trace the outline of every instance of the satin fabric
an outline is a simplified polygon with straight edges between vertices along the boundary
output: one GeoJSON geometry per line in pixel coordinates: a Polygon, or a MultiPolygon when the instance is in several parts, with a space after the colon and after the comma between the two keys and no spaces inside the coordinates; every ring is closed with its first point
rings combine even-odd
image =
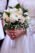
{"type": "Polygon", "coordinates": [[[12,41],[8,35],[6,37],[4,41],[1,49],[1,53],[35,53],[35,35],[32,35],[30,32],[32,31],[27,30],[27,35],[25,35],[21,37],[15,41],[12,41]]]}

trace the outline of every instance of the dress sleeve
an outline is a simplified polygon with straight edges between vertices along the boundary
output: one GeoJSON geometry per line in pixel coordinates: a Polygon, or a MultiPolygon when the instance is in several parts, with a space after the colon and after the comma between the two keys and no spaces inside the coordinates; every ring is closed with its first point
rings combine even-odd
{"type": "Polygon", "coordinates": [[[5,36],[4,35],[2,24],[1,19],[0,22],[0,40],[4,39],[5,36]]]}

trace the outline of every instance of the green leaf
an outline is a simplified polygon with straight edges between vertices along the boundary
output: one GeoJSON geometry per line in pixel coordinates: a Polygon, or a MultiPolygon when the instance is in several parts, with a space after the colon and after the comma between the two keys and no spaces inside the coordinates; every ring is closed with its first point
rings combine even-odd
{"type": "Polygon", "coordinates": [[[22,8],[23,12],[23,13],[28,12],[28,9],[22,8]]]}
{"type": "Polygon", "coordinates": [[[25,22],[22,24],[17,21],[14,23],[6,23],[4,27],[4,30],[9,29],[16,29],[20,28],[18,29],[22,28],[27,29],[28,27],[28,23],[26,19],[25,22]]]}
{"type": "Polygon", "coordinates": [[[10,16],[10,12],[5,12],[8,16],[9,17],[10,16]]]}
{"type": "Polygon", "coordinates": [[[20,4],[18,4],[14,7],[18,9],[20,8],[20,4]]]}

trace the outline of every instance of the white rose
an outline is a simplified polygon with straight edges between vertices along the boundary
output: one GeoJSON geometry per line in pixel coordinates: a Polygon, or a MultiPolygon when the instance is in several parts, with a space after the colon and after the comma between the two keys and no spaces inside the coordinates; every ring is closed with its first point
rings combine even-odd
{"type": "Polygon", "coordinates": [[[4,12],[3,15],[3,19],[7,21],[8,23],[10,20],[7,14],[4,12]]]}
{"type": "Polygon", "coordinates": [[[20,7],[18,13],[21,14],[23,14],[23,12],[21,8],[20,7]]]}
{"type": "Polygon", "coordinates": [[[15,23],[13,22],[18,21],[18,19],[15,14],[11,14],[10,17],[10,22],[11,22],[15,23]]]}
{"type": "Polygon", "coordinates": [[[29,24],[30,22],[30,17],[28,16],[27,15],[26,19],[29,24]]]}
{"type": "Polygon", "coordinates": [[[25,17],[23,17],[22,15],[17,17],[19,17],[18,20],[19,18],[19,22],[24,23],[25,19],[25,17]]]}
{"type": "Polygon", "coordinates": [[[9,9],[10,11],[10,13],[16,13],[18,10],[15,8],[11,9],[9,9]]]}
{"type": "Polygon", "coordinates": [[[8,15],[7,16],[6,12],[10,12],[10,10],[8,9],[6,10],[4,10],[3,17],[3,19],[7,19],[8,15]]]}
{"type": "Polygon", "coordinates": [[[28,15],[28,12],[25,12],[24,15],[28,15]]]}
{"type": "Polygon", "coordinates": [[[7,15],[4,11],[3,15],[3,19],[6,19],[7,15]]]}
{"type": "Polygon", "coordinates": [[[13,8],[13,12],[14,10],[15,12],[19,10],[15,8],[13,8]]]}

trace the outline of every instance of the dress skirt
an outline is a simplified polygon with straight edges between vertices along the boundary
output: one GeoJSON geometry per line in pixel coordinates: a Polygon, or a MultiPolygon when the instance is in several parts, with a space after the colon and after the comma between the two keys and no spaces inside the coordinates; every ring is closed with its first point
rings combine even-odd
{"type": "Polygon", "coordinates": [[[15,40],[12,40],[7,34],[6,36],[1,49],[1,53],[35,53],[35,35],[33,36],[31,32],[31,31],[28,30],[27,34],[25,35],[21,35],[23,36],[15,40]]]}
{"type": "Polygon", "coordinates": [[[29,53],[29,48],[28,47],[29,43],[28,45],[28,40],[26,39],[28,39],[26,35],[24,35],[21,37],[15,40],[10,39],[10,38],[7,34],[6,36],[1,49],[1,53],[29,53]]]}

